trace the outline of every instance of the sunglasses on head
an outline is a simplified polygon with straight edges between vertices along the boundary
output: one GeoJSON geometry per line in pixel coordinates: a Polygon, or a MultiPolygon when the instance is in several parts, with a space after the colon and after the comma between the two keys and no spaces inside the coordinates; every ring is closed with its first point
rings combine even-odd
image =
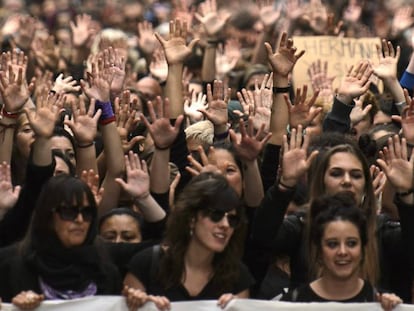
{"type": "Polygon", "coordinates": [[[79,214],[81,214],[84,221],[87,222],[93,221],[92,220],[95,214],[94,208],[90,206],[60,206],[52,210],[55,212],[59,215],[62,220],[69,221],[75,221],[79,214]]]}
{"type": "Polygon", "coordinates": [[[216,223],[220,222],[223,218],[224,217],[226,217],[228,223],[231,228],[236,228],[240,223],[241,219],[239,215],[235,214],[229,214],[228,212],[224,212],[216,209],[208,209],[206,213],[206,215],[212,222],[216,223]]]}

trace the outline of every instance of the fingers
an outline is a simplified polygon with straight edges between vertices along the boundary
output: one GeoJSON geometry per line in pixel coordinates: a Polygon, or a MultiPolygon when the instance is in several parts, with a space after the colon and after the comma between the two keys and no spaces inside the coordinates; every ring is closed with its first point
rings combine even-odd
{"type": "Polygon", "coordinates": [[[228,294],[224,294],[219,297],[217,304],[219,306],[223,309],[224,309],[229,302],[234,299],[238,297],[230,293],[226,293],[228,294]]]}

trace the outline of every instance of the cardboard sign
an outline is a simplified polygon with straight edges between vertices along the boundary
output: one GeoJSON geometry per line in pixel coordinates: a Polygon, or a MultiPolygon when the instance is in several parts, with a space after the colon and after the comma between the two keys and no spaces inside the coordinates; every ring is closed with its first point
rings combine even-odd
{"type": "MultiPolygon", "coordinates": [[[[293,36],[294,44],[298,51],[305,50],[305,54],[299,59],[295,66],[293,74],[293,83],[295,88],[304,86],[302,84],[307,84],[310,90],[312,84],[308,74],[308,69],[312,63],[321,60],[322,64],[326,61],[328,62],[327,76],[331,77],[335,76],[337,78],[333,81],[334,89],[338,87],[342,79],[347,74],[349,67],[357,65],[360,60],[369,60],[374,64],[378,64],[378,58],[376,45],[381,45],[381,38],[345,38],[330,36],[293,36]]],[[[378,89],[383,90],[380,84],[378,89]]],[[[373,82],[377,82],[375,77],[373,82]]]]}

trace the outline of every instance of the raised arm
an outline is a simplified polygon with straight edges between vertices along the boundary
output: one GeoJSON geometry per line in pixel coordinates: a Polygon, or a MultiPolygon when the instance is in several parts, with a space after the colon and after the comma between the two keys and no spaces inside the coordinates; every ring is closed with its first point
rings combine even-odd
{"type": "Polygon", "coordinates": [[[169,107],[170,103],[167,97],[164,101],[159,97],[157,97],[157,102],[148,102],[149,115],[151,119],[151,123],[141,114],[141,118],[142,121],[148,129],[153,140],[155,149],[151,164],[151,191],[155,193],[164,193],[168,192],[169,187],[170,171],[169,167],[170,149],[178,134],[183,119],[182,115],[178,117],[173,127],[171,124],[169,116],[169,107]]]}
{"type": "Polygon", "coordinates": [[[96,100],[95,108],[102,111],[99,121],[100,130],[102,134],[106,165],[106,174],[103,183],[104,192],[99,207],[99,215],[103,214],[108,210],[117,206],[120,193],[120,188],[119,184],[115,182],[115,178],[120,178],[124,170],[123,151],[120,137],[115,124],[115,118],[110,98],[110,88],[112,76],[109,72],[104,70],[103,60],[99,58],[98,63],[92,65],[92,73],[88,74],[89,78],[88,85],[85,81],[81,80],[81,85],[83,90],[88,97],[96,100]]]}
{"type": "Polygon", "coordinates": [[[150,179],[146,162],[144,160],[140,161],[139,156],[131,151],[130,150],[129,155],[125,155],[125,163],[127,178],[127,182],[120,178],[115,179],[118,184],[133,197],[135,202],[140,209],[145,220],[149,222],[156,222],[166,218],[166,213],[150,194],[150,179]]]}
{"type": "Polygon", "coordinates": [[[155,35],[163,47],[168,66],[168,73],[165,90],[165,96],[169,98],[170,102],[170,115],[171,119],[176,119],[179,115],[183,115],[184,111],[183,104],[184,100],[182,90],[182,85],[183,63],[186,57],[190,55],[194,46],[198,40],[194,39],[188,45],[186,44],[187,32],[187,23],[182,23],[178,20],[174,21],[170,21],[170,30],[169,39],[166,40],[156,33],[155,35]]]}
{"type": "Polygon", "coordinates": [[[268,60],[272,67],[273,73],[273,101],[270,125],[270,130],[273,134],[269,142],[269,143],[277,145],[282,145],[283,139],[283,135],[285,134],[288,123],[288,106],[285,104],[284,95],[288,93],[290,87],[289,76],[298,60],[306,51],[295,52],[297,51],[294,45],[293,39],[287,37],[287,33],[283,33],[278,47],[277,51],[274,53],[270,44],[266,42],[265,45],[267,50],[268,60]]]}

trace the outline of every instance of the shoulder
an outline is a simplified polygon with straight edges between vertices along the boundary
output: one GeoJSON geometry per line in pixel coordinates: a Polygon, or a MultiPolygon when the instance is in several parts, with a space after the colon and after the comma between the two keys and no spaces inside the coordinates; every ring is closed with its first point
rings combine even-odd
{"type": "Polygon", "coordinates": [[[249,288],[255,284],[255,281],[249,270],[245,264],[240,261],[239,264],[239,277],[237,281],[237,284],[235,284],[235,288],[234,292],[237,293],[249,288]]]}
{"type": "Polygon", "coordinates": [[[319,301],[322,299],[311,289],[310,284],[305,284],[303,285],[291,290],[282,296],[281,301],[300,302],[306,302],[319,301]]]}

